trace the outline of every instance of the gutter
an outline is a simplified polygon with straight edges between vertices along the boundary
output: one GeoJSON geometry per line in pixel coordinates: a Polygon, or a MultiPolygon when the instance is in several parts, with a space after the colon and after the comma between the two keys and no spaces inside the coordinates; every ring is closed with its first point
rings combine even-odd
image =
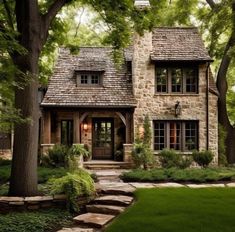
{"type": "Polygon", "coordinates": [[[208,61],[206,71],[206,129],[207,127],[206,136],[207,134],[206,138],[207,136],[206,141],[206,149],[209,150],[209,70],[210,64],[208,61]]]}

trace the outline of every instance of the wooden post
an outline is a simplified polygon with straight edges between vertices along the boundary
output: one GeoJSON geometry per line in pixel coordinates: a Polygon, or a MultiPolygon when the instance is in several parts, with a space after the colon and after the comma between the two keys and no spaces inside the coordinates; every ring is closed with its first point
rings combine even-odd
{"type": "Polygon", "coordinates": [[[127,144],[131,144],[132,143],[131,138],[131,131],[132,125],[131,127],[132,119],[131,113],[127,112],[126,115],[126,142],[127,144]]]}
{"type": "Polygon", "coordinates": [[[73,121],[74,119],[74,142],[72,143],[76,144],[79,144],[80,142],[80,125],[79,112],[74,112],[73,121]]]}
{"type": "Polygon", "coordinates": [[[43,133],[43,144],[51,144],[51,113],[50,111],[46,111],[44,112],[43,133]]]}

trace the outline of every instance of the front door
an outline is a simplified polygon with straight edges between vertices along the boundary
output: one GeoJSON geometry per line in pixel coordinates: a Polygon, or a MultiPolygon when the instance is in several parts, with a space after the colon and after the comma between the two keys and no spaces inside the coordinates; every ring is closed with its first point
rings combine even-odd
{"type": "Polygon", "coordinates": [[[93,159],[97,159],[104,160],[113,159],[113,119],[109,118],[94,118],[92,123],[93,125],[93,132],[92,130],[93,138],[93,144],[92,153],[93,153],[92,157],[93,159]]]}

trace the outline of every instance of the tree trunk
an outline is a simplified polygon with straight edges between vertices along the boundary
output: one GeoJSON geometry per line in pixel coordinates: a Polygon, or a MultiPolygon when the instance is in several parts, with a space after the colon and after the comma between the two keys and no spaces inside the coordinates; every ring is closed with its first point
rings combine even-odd
{"type": "Polygon", "coordinates": [[[37,168],[39,121],[38,87],[38,68],[39,56],[48,36],[48,30],[53,19],[61,8],[72,0],[55,0],[50,6],[47,13],[43,15],[39,13],[38,0],[16,0],[15,10],[16,18],[19,44],[27,50],[27,54],[21,54],[15,53],[11,55],[14,63],[22,73],[16,73],[16,81],[22,85],[23,84],[23,88],[16,88],[15,93],[15,107],[20,110],[23,117],[29,120],[27,123],[15,125],[14,138],[13,155],[10,184],[9,195],[14,196],[32,196],[37,194],[37,168]]]}
{"type": "Polygon", "coordinates": [[[37,194],[37,163],[38,141],[39,114],[38,95],[38,66],[39,56],[41,49],[40,31],[41,29],[40,25],[41,21],[36,0],[23,0],[25,1],[16,0],[16,4],[15,8],[17,24],[17,29],[19,33],[18,42],[27,50],[27,54],[12,54],[12,57],[15,64],[21,72],[16,74],[16,81],[24,87],[15,89],[15,107],[20,110],[23,117],[28,119],[27,123],[15,125],[14,132],[13,158],[12,162],[12,166],[9,195],[14,196],[31,196],[37,194]]]}
{"type": "Polygon", "coordinates": [[[24,57],[18,57],[21,61],[27,67],[28,71],[36,75],[31,78],[24,88],[25,89],[21,89],[17,88],[15,92],[15,107],[21,110],[22,116],[30,120],[23,124],[19,124],[15,125],[14,136],[13,156],[11,177],[10,184],[10,189],[9,194],[12,196],[32,196],[37,194],[37,155],[38,151],[39,111],[37,94],[38,92],[38,86],[36,74],[37,72],[37,57],[31,58],[33,56],[38,56],[35,54],[31,54],[30,56],[24,57]],[[33,63],[29,60],[36,60],[33,63]]]}

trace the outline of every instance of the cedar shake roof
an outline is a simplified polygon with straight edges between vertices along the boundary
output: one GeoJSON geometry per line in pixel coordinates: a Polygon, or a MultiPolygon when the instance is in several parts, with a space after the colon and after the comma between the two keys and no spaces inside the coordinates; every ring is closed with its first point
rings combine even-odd
{"type": "Polygon", "coordinates": [[[204,45],[200,35],[198,32],[197,28],[192,28],[188,27],[184,28],[177,27],[173,28],[167,27],[161,28],[154,28],[152,38],[153,46],[153,50],[151,55],[151,59],[155,61],[212,61],[211,57],[209,56],[207,51],[204,45]]]}
{"type": "Polygon", "coordinates": [[[44,98],[41,104],[42,107],[50,106],[73,107],[104,107],[108,108],[113,107],[135,107],[136,103],[132,91],[132,86],[124,70],[118,72],[115,67],[111,57],[112,49],[103,47],[81,47],[78,55],[74,55],[70,54],[69,49],[61,48],[59,53],[59,57],[52,76],[49,82],[48,89],[44,98]],[[103,80],[101,86],[76,86],[76,81],[75,72],[78,71],[103,71],[103,80]]]}

